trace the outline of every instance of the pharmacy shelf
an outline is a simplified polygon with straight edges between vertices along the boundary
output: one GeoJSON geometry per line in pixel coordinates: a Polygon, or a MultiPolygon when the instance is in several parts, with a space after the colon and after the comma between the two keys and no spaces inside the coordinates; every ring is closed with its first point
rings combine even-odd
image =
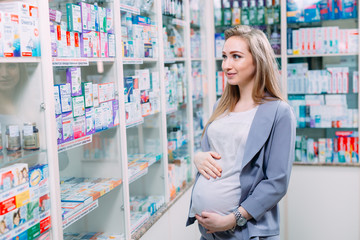
{"type": "Polygon", "coordinates": [[[146,63],[158,62],[158,59],[156,58],[129,58],[125,57],[124,59],[123,57],[123,64],[130,65],[137,65],[141,64],[146,63]]]}
{"type": "Polygon", "coordinates": [[[126,128],[130,128],[140,125],[144,123],[144,119],[142,119],[136,122],[132,123],[126,125],[126,128]]]}
{"type": "Polygon", "coordinates": [[[342,127],[338,128],[332,127],[325,128],[327,127],[316,127],[312,128],[308,127],[302,128],[298,127],[297,130],[301,131],[302,130],[325,130],[329,129],[333,130],[346,131],[351,131],[358,128],[359,127],[342,127]]]}
{"type": "Polygon", "coordinates": [[[166,203],[157,210],[141,227],[132,234],[132,238],[133,240],[137,240],[141,238],[161,217],[182,197],[184,193],[192,187],[195,181],[194,180],[190,182],[189,182],[184,186],[181,189],[170,202],[166,203]]]}
{"type": "Polygon", "coordinates": [[[287,55],[287,58],[297,58],[314,57],[334,57],[351,56],[358,56],[358,53],[334,53],[332,54],[305,54],[299,55],[301,54],[297,55],[287,55]]]}
{"type": "Polygon", "coordinates": [[[201,58],[191,58],[191,61],[204,61],[207,59],[201,58]]]}
{"type": "Polygon", "coordinates": [[[182,58],[177,58],[165,59],[164,63],[167,64],[171,64],[177,62],[185,62],[186,60],[186,58],[184,58],[180,57],[182,58]]]}
{"type": "Polygon", "coordinates": [[[298,166],[316,166],[323,167],[321,166],[335,167],[339,166],[342,167],[360,167],[360,163],[328,163],[312,162],[314,163],[308,162],[294,162],[293,165],[298,166]]]}
{"type": "Polygon", "coordinates": [[[63,229],[65,229],[88,214],[94,210],[99,206],[98,200],[96,200],[90,204],[86,206],[85,206],[77,211],[75,211],[73,215],[70,216],[63,220],[63,229]]]}
{"type": "Polygon", "coordinates": [[[120,4],[120,10],[123,11],[131,13],[136,15],[140,15],[140,9],[133,6],[131,6],[124,4],[120,4]]]}
{"type": "Polygon", "coordinates": [[[58,153],[65,151],[81,146],[85,145],[91,142],[92,142],[92,136],[103,132],[108,131],[112,129],[115,129],[117,126],[109,128],[99,131],[98,131],[91,135],[87,135],[64,143],[58,144],[58,153]]]}
{"type": "Polygon", "coordinates": [[[37,158],[42,154],[46,154],[46,150],[28,151],[28,150],[8,151],[7,152],[4,148],[3,152],[0,152],[0,168],[3,168],[16,163],[21,162],[26,162],[32,159],[37,158]]]}
{"type": "Polygon", "coordinates": [[[65,58],[53,57],[52,60],[53,66],[65,67],[68,66],[89,66],[90,63],[96,63],[100,62],[105,63],[111,63],[115,62],[115,58],[65,58]]]}
{"type": "Polygon", "coordinates": [[[350,92],[346,93],[288,93],[288,95],[295,95],[299,96],[298,95],[302,96],[307,95],[343,95],[347,94],[345,95],[352,94],[359,94],[357,93],[350,92]]]}
{"type": "Polygon", "coordinates": [[[40,57],[15,57],[7,58],[1,57],[0,59],[0,63],[38,63],[42,60],[41,59],[40,57]]]}
{"type": "Polygon", "coordinates": [[[105,185],[100,188],[98,187],[89,193],[88,197],[92,200],[90,201],[87,200],[83,203],[81,205],[79,201],[79,205],[80,206],[73,210],[75,211],[71,211],[65,212],[66,216],[63,215],[63,229],[67,228],[68,227],[88,214],[99,206],[99,200],[104,196],[116,190],[122,184],[122,180],[120,179],[107,179],[107,183],[105,180],[104,184],[105,185]]]}
{"type": "Polygon", "coordinates": [[[129,177],[129,184],[132,183],[146,175],[147,175],[149,168],[153,165],[160,162],[162,158],[161,156],[161,158],[156,160],[156,161],[151,162],[143,163],[143,168],[138,170],[138,171],[131,173],[131,175],[129,177]]]}

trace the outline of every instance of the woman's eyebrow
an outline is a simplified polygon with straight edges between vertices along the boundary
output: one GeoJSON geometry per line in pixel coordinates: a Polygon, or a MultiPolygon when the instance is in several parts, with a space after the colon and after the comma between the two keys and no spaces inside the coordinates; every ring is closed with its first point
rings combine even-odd
{"type": "MultiPolygon", "coordinates": [[[[230,51],[229,54],[240,53],[244,55],[245,53],[241,51],[235,50],[234,51],[230,51]]],[[[222,51],[222,54],[226,54],[226,52],[224,51],[222,51]]]]}

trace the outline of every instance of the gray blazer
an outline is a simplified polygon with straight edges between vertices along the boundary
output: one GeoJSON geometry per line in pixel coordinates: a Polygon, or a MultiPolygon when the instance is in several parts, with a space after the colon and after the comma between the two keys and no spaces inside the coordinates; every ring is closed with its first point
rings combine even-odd
{"type": "MultiPolygon", "coordinates": [[[[242,206],[254,217],[241,229],[244,239],[249,239],[253,237],[271,236],[279,234],[279,216],[278,203],[285,194],[288,186],[292,165],[294,158],[296,127],[296,120],[291,107],[286,103],[279,100],[264,103],[259,106],[250,129],[245,148],[240,177],[241,187],[241,197],[238,204],[242,206]]],[[[210,151],[210,147],[207,136],[207,128],[201,142],[202,151],[206,152],[210,151]]],[[[194,223],[196,219],[188,217],[187,226],[194,223]]],[[[197,173],[194,186],[200,174],[201,173],[197,173]]]]}

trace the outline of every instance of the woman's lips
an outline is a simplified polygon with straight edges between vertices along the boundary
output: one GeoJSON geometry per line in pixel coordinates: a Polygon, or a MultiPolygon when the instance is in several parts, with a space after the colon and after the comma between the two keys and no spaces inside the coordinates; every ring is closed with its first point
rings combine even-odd
{"type": "Polygon", "coordinates": [[[235,76],[237,74],[233,73],[226,73],[226,75],[228,78],[231,77],[235,76]]]}

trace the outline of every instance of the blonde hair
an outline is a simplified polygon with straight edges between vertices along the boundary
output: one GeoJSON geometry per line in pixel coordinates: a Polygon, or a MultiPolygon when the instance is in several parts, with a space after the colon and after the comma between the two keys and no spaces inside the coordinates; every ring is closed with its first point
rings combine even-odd
{"type": "MultiPolygon", "coordinates": [[[[249,46],[249,50],[253,57],[253,59],[256,69],[254,85],[252,92],[252,98],[256,104],[261,104],[266,101],[279,100],[277,99],[284,100],[282,96],[279,84],[280,76],[278,65],[272,48],[265,34],[260,30],[244,25],[238,25],[225,31],[225,41],[234,36],[239,37],[245,40],[249,46]]],[[[228,111],[230,112],[234,110],[236,104],[240,98],[239,86],[227,84],[217,106],[206,125],[204,129],[203,134],[208,125],[225,112],[228,111]]]]}

